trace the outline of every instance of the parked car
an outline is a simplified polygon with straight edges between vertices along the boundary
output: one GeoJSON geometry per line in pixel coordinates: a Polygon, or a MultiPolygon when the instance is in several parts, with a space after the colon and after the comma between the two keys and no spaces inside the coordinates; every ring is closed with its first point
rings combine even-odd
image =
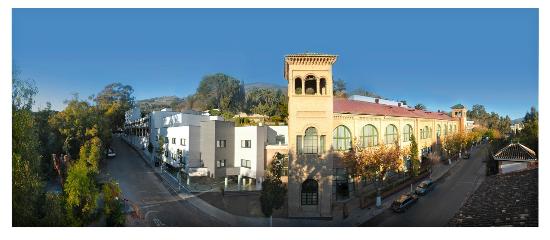
{"type": "Polygon", "coordinates": [[[462,156],[463,159],[469,159],[470,157],[470,152],[465,152],[462,156]]]}
{"type": "Polygon", "coordinates": [[[433,190],[434,186],[435,186],[434,182],[432,180],[428,179],[423,181],[416,187],[415,192],[416,194],[420,195],[424,195],[433,190]]]}
{"type": "Polygon", "coordinates": [[[403,194],[397,199],[393,202],[391,207],[394,212],[403,212],[418,200],[418,196],[417,196],[414,194],[403,194]]]}
{"type": "Polygon", "coordinates": [[[116,156],[116,154],[113,149],[109,148],[107,153],[107,157],[112,158],[116,156]]]}

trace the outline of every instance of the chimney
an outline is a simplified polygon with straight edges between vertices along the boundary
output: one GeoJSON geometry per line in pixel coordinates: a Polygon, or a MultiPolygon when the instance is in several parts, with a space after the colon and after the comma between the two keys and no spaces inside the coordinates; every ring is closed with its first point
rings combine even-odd
{"type": "Polygon", "coordinates": [[[379,103],[379,99],[377,97],[375,100],[375,103],[379,104],[377,103],[379,103]]]}
{"type": "Polygon", "coordinates": [[[398,102],[398,107],[401,107],[402,103],[400,102],[398,102]]]}

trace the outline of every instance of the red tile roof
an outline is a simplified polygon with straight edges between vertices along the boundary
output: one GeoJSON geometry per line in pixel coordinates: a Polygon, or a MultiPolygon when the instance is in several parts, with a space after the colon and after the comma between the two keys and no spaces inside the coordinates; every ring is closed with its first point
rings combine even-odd
{"type": "Polygon", "coordinates": [[[369,115],[388,116],[408,117],[415,118],[437,119],[442,120],[458,120],[458,118],[453,118],[442,112],[433,112],[421,110],[412,109],[401,107],[382,104],[351,100],[343,98],[335,98],[333,101],[333,113],[340,113],[363,114],[369,115]]]}

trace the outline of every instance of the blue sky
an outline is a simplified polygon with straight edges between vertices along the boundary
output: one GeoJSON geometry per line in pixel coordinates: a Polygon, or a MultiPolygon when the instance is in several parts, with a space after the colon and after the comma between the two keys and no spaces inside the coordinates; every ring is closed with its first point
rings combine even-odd
{"type": "Polygon", "coordinates": [[[286,85],[283,75],[283,58],[285,54],[309,51],[336,54],[340,56],[334,67],[334,78],[346,80],[349,89],[361,87],[391,99],[406,100],[410,104],[423,103],[431,110],[447,110],[456,103],[462,103],[469,108],[476,103],[483,104],[487,110],[515,118],[522,117],[531,106],[538,107],[538,9],[533,9],[13,9],[13,60],[21,68],[23,77],[35,79],[39,90],[36,107],[43,107],[49,100],[58,111],[64,107],[63,101],[76,91],[82,98],[98,92],[108,83],[120,82],[134,86],[136,100],[169,95],[184,96],[193,93],[204,75],[219,72],[229,74],[247,83],[264,82],[286,85]]]}

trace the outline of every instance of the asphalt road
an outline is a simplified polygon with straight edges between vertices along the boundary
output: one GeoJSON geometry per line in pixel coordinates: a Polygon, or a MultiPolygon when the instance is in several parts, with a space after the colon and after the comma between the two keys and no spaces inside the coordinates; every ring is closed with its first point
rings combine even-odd
{"type": "Polygon", "coordinates": [[[176,195],[167,188],[163,184],[148,165],[142,160],[138,154],[118,137],[114,137],[112,146],[117,155],[115,158],[109,159],[102,170],[103,173],[117,181],[122,191],[125,198],[129,199],[131,203],[138,206],[142,219],[134,219],[127,221],[127,226],[224,226],[226,225],[211,217],[176,195]]]}
{"type": "Polygon", "coordinates": [[[418,227],[425,226],[446,226],[448,222],[460,208],[466,200],[469,195],[473,192],[484,178],[485,174],[485,163],[483,161],[486,146],[482,145],[472,152],[470,159],[463,159],[443,177],[438,180],[433,191],[424,196],[421,196],[417,203],[412,206],[403,213],[395,213],[389,209],[385,210],[384,212],[361,225],[362,226],[392,226],[396,227],[405,226],[414,226],[418,227]]]}

